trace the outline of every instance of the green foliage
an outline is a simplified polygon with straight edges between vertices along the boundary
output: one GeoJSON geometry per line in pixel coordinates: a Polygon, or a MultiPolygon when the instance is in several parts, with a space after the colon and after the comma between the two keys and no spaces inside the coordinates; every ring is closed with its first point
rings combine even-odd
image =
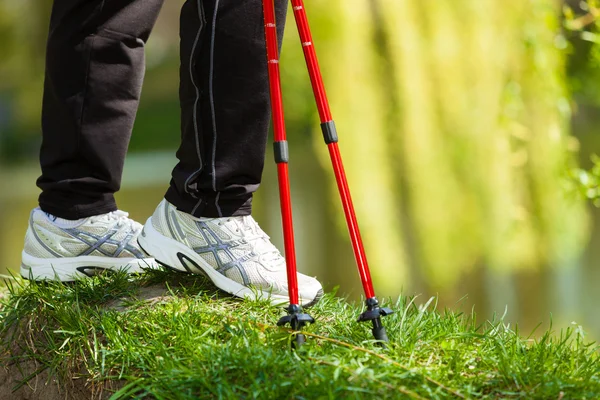
{"type": "Polygon", "coordinates": [[[570,46],[566,49],[570,54],[568,67],[571,89],[577,97],[580,103],[600,106],[600,3],[596,0],[583,0],[576,2],[567,2],[563,7],[565,34],[569,41],[570,46]]]}
{"type": "Polygon", "coordinates": [[[600,207],[600,157],[593,155],[592,158],[593,166],[590,170],[580,169],[579,168],[571,170],[569,176],[571,180],[568,188],[577,192],[581,197],[592,201],[595,206],[600,207]]]}
{"type": "MultiPolygon", "coordinates": [[[[565,36],[569,39],[569,46],[567,50],[570,54],[568,68],[571,90],[576,97],[577,103],[583,105],[600,106],[600,3],[596,0],[583,0],[573,4],[566,3],[563,7],[565,36]]],[[[591,159],[593,166],[588,170],[574,168],[569,171],[569,178],[568,189],[577,191],[581,197],[592,201],[594,205],[600,206],[600,158],[593,153],[591,159]]]]}
{"type": "Polygon", "coordinates": [[[0,360],[3,366],[34,359],[40,367],[37,372],[46,370],[65,384],[72,377],[88,379],[88,387],[98,390],[112,382],[120,388],[111,399],[284,398],[429,398],[597,398],[600,394],[600,365],[595,345],[586,344],[581,329],[569,329],[556,337],[548,330],[539,339],[522,338],[499,319],[479,324],[474,316],[451,311],[437,312],[434,298],[419,306],[414,299],[400,298],[392,307],[398,312],[384,319],[392,344],[384,350],[371,342],[367,326],[355,323],[361,309],[331,294],[309,311],[319,321],[307,329],[308,343],[297,353],[289,351],[290,331],[274,327],[282,311],[263,302],[242,301],[223,296],[201,277],[158,272],[133,281],[119,274],[66,285],[54,283],[31,284],[17,280],[9,285],[10,295],[0,300],[0,360]],[[166,292],[142,302],[140,287],[152,288],[164,281],[170,282],[166,292]]]}
{"type": "MultiPolygon", "coordinates": [[[[349,8],[345,1],[314,1],[311,7],[320,11],[322,25],[330,28],[315,39],[340,136],[340,145],[352,189],[360,222],[364,221],[365,245],[373,260],[375,278],[385,290],[409,279],[424,279],[435,288],[455,283],[480,265],[501,271],[570,265],[580,257],[588,235],[588,220],[581,199],[566,198],[562,185],[566,168],[574,163],[575,149],[569,130],[571,106],[567,81],[564,39],[561,35],[560,8],[551,0],[512,0],[503,2],[459,0],[437,1],[425,0],[361,2],[349,8]]],[[[316,131],[324,163],[330,163],[316,131]]]]}
{"type": "Polygon", "coordinates": [[[0,2],[0,45],[2,49],[2,57],[0,61],[0,94],[7,93],[13,95],[16,123],[32,128],[37,126],[39,119],[39,107],[41,103],[41,93],[44,70],[45,41],[50,14],[51,2],[47,1],[21,0],[17,2],[7,1],[0,2]]]}

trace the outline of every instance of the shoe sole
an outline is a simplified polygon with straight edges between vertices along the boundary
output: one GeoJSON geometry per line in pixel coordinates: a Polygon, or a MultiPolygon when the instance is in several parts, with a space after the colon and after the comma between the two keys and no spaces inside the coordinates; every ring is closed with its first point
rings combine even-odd
{"type": "MultiPolygon", "coordinates": [[[[173,239],[167,237],[156,230],[152,224],[150,218],[147,222],[138,239],[138,243],[145,252],[153,257],[158,263],[176,271],[205,275],[220,289],[237,297],[252,299],[268,299],[272,304],[277,306],[289,304],[289,299],[288,295],[279,295],[263,291],[257,288],[251,289],[223,275],[216,270],[193,250],[184,244],[173,239]]],[[[309,299],[300,299],[300,302],[306,306],[314,305],[324,294],[320,289],[315,298],[309,299]]]]}
{"type": "Polygon", "coordinates": [[[30,255],[23,251],[20,272],[22,277],[29,280],[40,281],[49,280],[53,281],[70,282],[80,279],[90,278],[104,271],[123,271],[130,274],[141,273],[149,269],[156,269],[158,266],[153,258],[140,259],[136,258],[113,258],[97,256],[87,256],[56,258],[38,258],[30,255]]]}

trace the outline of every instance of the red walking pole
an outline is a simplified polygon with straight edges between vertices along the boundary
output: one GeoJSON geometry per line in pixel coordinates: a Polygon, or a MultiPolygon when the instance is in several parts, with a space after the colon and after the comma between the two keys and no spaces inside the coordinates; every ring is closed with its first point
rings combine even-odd
{"type": "MultiPolygon", "coordinates": [[[[294,240],[291,201],[288,168],[289,154],[285,126],[282,96],[281,92],[278,43],[274,5],[274,0],[263,0],[263,6],[270,90],[274,135],[274,152],[277,165],[279,187],[285,249],[285,253],[290,304],[288,308],[288,315],[279,320],[278,326],[290,324],[293,330],[297,331],[302,329],[307,323],[313,323],[314,319],[310,315],[303,313],[299,303],[297,273],[294,240]]],[[[296,334],[293,343],[295,347],[302,345],[305,341],[304,335],[296,334]]]]}
{"type": "MultiPolygon", "coordinates": [[[[337,131],[332,117],[305,10],[303,0],[291,0],[298,29],[321,121],[321,126],[325,141],[328,147],[345,215],[359,273],[365,293],[367,310],[359,316],[358,321],[371,321],[373,325],[372,333],[377,341],[388,342],[386,331],[381,322],[381,317],[393,313],[390,308],[381,308],[375,295],[369,268],[356,217],[338,145],[337,131]]],[[[278,325],[290,324],[294,330],[299,330],[307,323],[311,323],[315,320],[307,314],[303,314],[298,301],[298,290],[289,181],[288,168],[289,153],[286,138],[283,105],[281,91],[278,47],[274,6],[274,0],[263,0],[263,6],[271,100],[275,141],[274,145],[275,159],[277,164],[284,236],[290,304],[287,315],[279,320],[278,325]]],[[[304,335],[298,334],[295,338],[295,345],[301,345],[305,340],[304,335]]]]}
{"type": "Polygon", "coordinates": [[[291,0],[295,18],[305,57],[320,118],[323,135],[328,148],[338,188],[343,206],[349,232],[358,269],[366,298],[367,311],[361,314],[358,321],[372,321],[373,327],[372,331],[375,339],[384,342],[388,341],[387,335],[380,318],[394,312],[387,308],[381,308],[375,295],[365,252],[361,237],[357,220],[338,145],[338,138],[336,128],[331,113],[309,25],[304,6],[303,0],[291,0]]]}

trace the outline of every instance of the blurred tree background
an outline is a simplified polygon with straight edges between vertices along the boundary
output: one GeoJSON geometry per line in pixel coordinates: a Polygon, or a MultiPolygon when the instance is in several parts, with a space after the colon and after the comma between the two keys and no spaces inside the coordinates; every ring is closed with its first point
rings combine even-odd
{"type": "MultiPolygon", "coordinates": [[[[380,295],[438,295],[441,305],[473,305],[485,318],[508,307],[507,318],[529,330],[541,322],[548,324],[552,312],[555,327],[576,321],[600,339],[600,321],[594,306],[600,299],[598,262],[600,255],[600,213],[584,199],[599,199],[600,166],[592,168],[591,154],[600,153],[600,53],[599,12],[597,1],[517,0],[404,0],[305,0],[340,139],[341,147],[375,282],[380,295]]],[[[44,48],[51,0],[0,0],[0,198],[0,252],[0,265],[17,272],[28,212],[36,205],[37,154],[40,141],[39,121],[45,52],[44,48]]],[[[325,145],[322,140],[300,44],[290,14],[282,58],[284,96],[292,156],[291,169],[300,268],[319,277],[330,287],[340,285],[340,293],[357,299],[361,292],[325,145]]],[[[168,1],[147,47],[148,70],[119,204],[140,221],[148,217],[166,189],[178,139],[178,14],[182,1],[168,1]]],[[[257,196],[255,216],[281,244],[275,169],[268,153],[263,187],[257,196]]]]}

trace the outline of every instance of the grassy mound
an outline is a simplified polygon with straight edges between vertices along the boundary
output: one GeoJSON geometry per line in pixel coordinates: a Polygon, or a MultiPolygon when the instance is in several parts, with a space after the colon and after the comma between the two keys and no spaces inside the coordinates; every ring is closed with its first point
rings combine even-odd
{"type": "Polygon", "coordinates": [[[9,281],[4,295],[0,295],[0,366],[0,398],[53,398],[170,399],[229,398],[391,398],[600,398],[600,364],[596,345],[584,343],[579,330],[568,330],[557,335],[547,332],[536,340],[521,337],[499,320],[478,324],[474,316],[450,311],[436,312],[433,299],[421,307],[407,298],[400,298],[392,307],[397,313],[384,319],[392,344],[384,350],[370,340],[369,326],[354,322],[362,309],[330,294],[309,311],[318,322],[305,330],[309,341],[297,353],[289,350],[290,331],[274,326],[284,312],[263,302],[242,301],[224,295],[203,278],[166,272],[155,272],[133,280],[119,274],[66,285],[9,281]]]}

